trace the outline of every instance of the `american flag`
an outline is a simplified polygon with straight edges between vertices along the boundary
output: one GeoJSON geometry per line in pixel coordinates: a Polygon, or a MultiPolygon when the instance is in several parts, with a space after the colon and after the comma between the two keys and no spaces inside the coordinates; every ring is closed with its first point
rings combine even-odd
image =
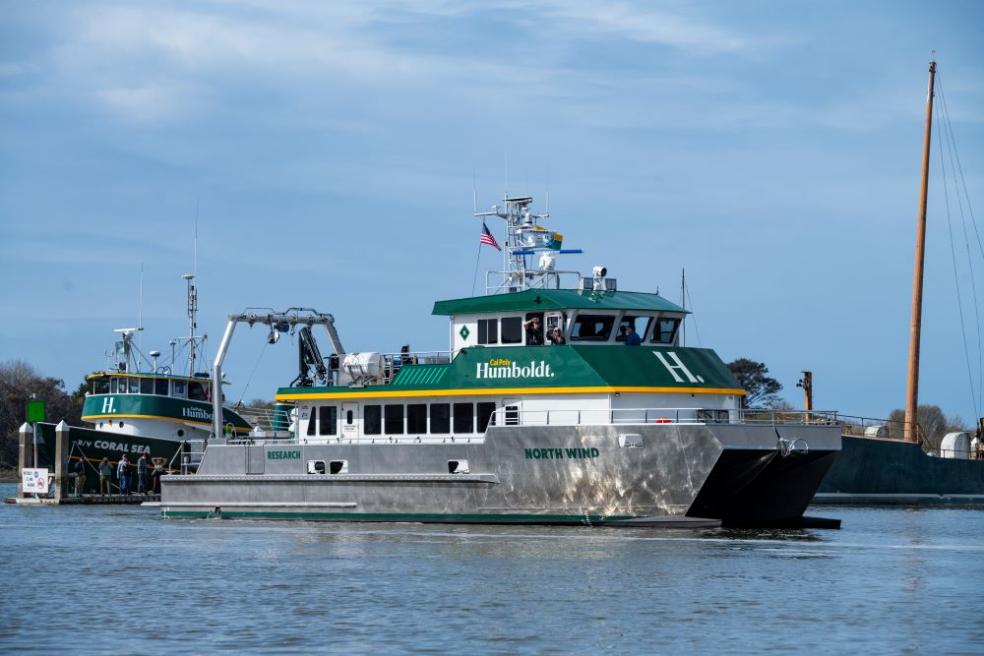
{"type": "Polygon", "coordinates": [[[485,244],[491,246],[500,251],[502,250],[492,233],[489,230],[487,226],[483,220],[483,228],[482,233],[480,237],[480,244],[485,244]]]}

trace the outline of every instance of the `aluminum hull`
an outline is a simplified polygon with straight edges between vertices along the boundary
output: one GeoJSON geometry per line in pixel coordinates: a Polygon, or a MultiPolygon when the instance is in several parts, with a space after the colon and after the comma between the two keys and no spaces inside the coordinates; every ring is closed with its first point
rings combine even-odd
{"type": "Polygon", "coordinates": [[[342,442],[323,444],[274,443],[256,444],[210,444],[197,474],[162,478],[161,513],[167,517],[235,517],[371,521],[573,524],[612,524],[675,519],[710,519],[731,525],[784,525],[799,521],[840,448],[840,433],[836,427],[799,425],[779,427],[742,425],[616,425],[598,426],[491,426],[482,440],[432,443],[342,442]],[[345,473],[308,474],[309,461],[345,462],[345,473]],[[779,435],[800,445],[799,451],[784,454],[777,446],[779,435]],[[449,473],[450,464],[467,462],[468,473],[449,473]]]}

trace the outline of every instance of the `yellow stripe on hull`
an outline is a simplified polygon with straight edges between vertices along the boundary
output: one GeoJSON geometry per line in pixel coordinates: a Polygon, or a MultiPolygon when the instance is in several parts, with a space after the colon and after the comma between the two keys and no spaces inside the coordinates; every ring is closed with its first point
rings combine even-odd
{"type": "Polygon", "coordinates": [[[746,390],[737,388],[669,387],[623,386],[587,386],[585,387],[534,387],[466,389],[380,391],[287,393],[274,395],[276,401],[322,400],[365,398],[409,398],[455,396],[531,395],[560,394],[629,393],[677,393],[727,395],[746,395],[746,390]]]}

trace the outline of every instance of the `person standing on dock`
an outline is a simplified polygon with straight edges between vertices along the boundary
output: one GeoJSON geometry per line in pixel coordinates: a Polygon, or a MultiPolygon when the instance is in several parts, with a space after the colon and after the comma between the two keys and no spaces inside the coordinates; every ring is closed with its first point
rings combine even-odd
{"type": "Polygon", "coordinates": [[[75,493],[77,497],[81,497],[84,493],[86,478],[85,459],[80,456],[74,467],[75,477],[75,493]]]}
{"type": "Polygon", "coordinates": [[[121,495],[129,495],[129,469],[130,465],[127,454],[124,454],[118,464],[117,470],[117,474],[119,481],[119,489],[121,495]]]}
{"type": "Polygon", "coordinates": [[[100,463],[98,468],[99,474],[99,493],[102,495],[110,495],[110,481],[112,474],[112,468],[109,462],[108,457],[104,457],[100,463]]]}
{"type": "Polygon", "coordinates": [[[153,463],[152,480],[152,491],[155,495],[160,493],[160,478],[164,471],[164,463],[166,462],[165,458],[159,457],[151,458],[153,463]]]}
{"type": "Polygon", "coordinates": [[[148,463],[146,454],[142,454],[137,462],[138,484],[138,488],[137,492],[146,495],[148,491],[148,463]]]}

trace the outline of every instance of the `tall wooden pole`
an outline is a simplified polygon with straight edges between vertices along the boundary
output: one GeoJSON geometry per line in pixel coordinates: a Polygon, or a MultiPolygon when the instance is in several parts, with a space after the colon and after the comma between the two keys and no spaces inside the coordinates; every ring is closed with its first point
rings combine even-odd
{"type": "Polygon", "coordinates": [[[918,441],[917,427],[918,387],[924,259],[925,250],[926,216],[934,90],[936,62],[932,60],[929,65],[929,76],[924,137],[922,172],[916,240],[910,334],[907,386],[904,425],[904,439],[908,442],[918,441]]]}
{"type": "Polygon", "coordinates": [[[802,371],[803,377],[801,380],[801,386],[804,391],[805,410],[808,412],[812,411],[813,405],[812,371],[802,371]]]}
{"type": "Polygon", "coordinates": [[[809,423],[811,418],[811,414],[813,407],[813,397],[812,376],[812,372],[807,370],[802,371],[803,376],[796,386],[803,388],[804,392],[805,421],[809,423]]]}

